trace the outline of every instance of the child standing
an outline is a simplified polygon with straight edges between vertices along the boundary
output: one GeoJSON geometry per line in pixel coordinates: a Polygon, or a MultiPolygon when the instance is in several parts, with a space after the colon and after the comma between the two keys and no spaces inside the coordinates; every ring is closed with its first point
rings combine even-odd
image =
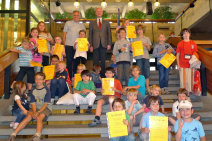
{"type": "Polygon", "coordinates": [[[179,111],[182,118],[178,119],[176,122],[174,127],[176,135],[176,141],[189,141],[193,140],[198,141],[206,141],[204,130],[202,125],[201,122],[198,121],[192,118],[191,116],[193,113],[192,104],[188,100],[184,100],[179,103],[179,111]]]}
{"type": "Polygon", "coordinates": [[[111,58],[111,62],[110,67],[112,67],[114,69],[115,73],[114,78],[118,77],[116,76],[117,74],[117,68],[116,59],[114,55],[112,53],[111,58]]]}
{"type": "MultiPolygon", "coordinates": [[[[57,44],[61,45],[62,43],[62,38],[60,36],[56,36],[55,39],[55,44],[57,44]]],[[[61,56],[60,61],[63,61],[63,57],[66,55],[65,52],[65,48],[63,48],[63,51],[61,56]]],[[[50,53],[52,55],[53,55],[55,50],[55,46],[56,45],[52,46],[50,53]]],[[[61,46],[60,45],[60,47],[61,47],[61,46]]]]}
{"type": "Polygon", "coordinates": [[[30,49],[29,48],[30,43],[28,39],[24,38],[22,41],[21,47],[13,48],[10,49],[10,51],[15,52],[19,54],[19,65],[20,69],[16,78],[11,87],[13,88],[13,84],[17,81],[22,81],[25,75],[26,73],[27,75],[27,82],[28,90],[31,90],[32,89],[32,85],[34,82],[34,67],[31,67],[30,65],[30,61],[32,61],[32,53],[30,49]]]}
{"type": "Polygon", "coordinates": [[[159,72],[159,83],[161,90],[162,88],[162,93],[168,94],[168,88],[169,72],[170,68],[168,68],[168,69],[161,64],[159,63],[161,62],[159,62],[162,57],[167,53],[172,53],[174,54],[175,52],[173,48],[172,48],[170,44],[166,43],[165,42],[165,36],[162,32],[158,37],[159,43],[155,45],[153,52],[153,55],[156,59],[157,57],[157,64],[159,72]]]}
{"type": "Polygon", "coordinates": [[[14,100],[14,104],[12,108],[12,115],[15,116],[16,116],[16,118],[15,122],[11,122],[10,125],[10,127],[13,127],[13,129],[16,129],[20,122],[24,119],[28,112],[29,108],[29,107],[26,94],[25,95],[26,89],[26,85],[25,83],[21,81],[16,81],[18,82],[15,82],[13,90],[13,94],[15,94],[14,100]]]}
{"type": "Polygon", "coordinates": [[[143,100],[145,96],[145,77],[142,75],[140,75],[141,72],[139,67],[137,65],[133,65],[131,69],[131,72],[133,77],[130,78],[128,84],[128,86],[127,86],[123,89],[123,93],[126,93],[127,89],[134,88],[138,90],[138,93],[137,98],[140,103],[143,103],[143,100]]]}
{"type": "Polygon", "coordinates": [[[122,85],[124,80],[126,86],[128,83],[130,72],[131,57],[131,53],[130,42],[126,40],[126,32],[124,28],[120,28],[118,32],[119,32],[120,39],[116,41],[113,50],[113,55],[115,55],[117,67],[117,76],[122,85]]]}
{"type": "Polygon", "coordinates": [[[31,109],[24,120],[21,122],[15,130],[10,136],[9,141],[14,141],[16,137],[17,134],[33,119],[35,119],[37,123],[36,134],[34,135],[32,140],[40,141],[41,139],[41,135],[43,127],[43,122],[44,118],[49,116],[51,113],[51,104],[50,106],[51,95],[47,87],[45,85],[44,87],[45,78],[45,74],[41,72],[39,72],[35,74],[35,82],[36,86],[32,89],[30,96],[31,109]]]}
{"type": "Polygon", "coordinates": [[[90,114],[92,110],[92,107],[96,97],[95,92],[95,86],[93,82],[91,81],[90,80],[90,74],[88,70],[84,70],[84,72],[83,70],[81,74],[82,80],[83,81],[78,82],[78,83],[74,91],[75,94],[73,95],[74,101],[75,106],[76,104],[76,109],[74,113],[75,114],[80,114],[80,104],[88,104],[88,107],[86,111],[87,114],[90,114]]]}
{"type": "MultiPolygon", "coordinates": [[[[74,73],[76,73],[77,67],[79,64],[83,64],[85,65],[87,58],[87,51],[79,51],[78,44],[78,43],[76,40],[74,44],[74,48],[76,51],[74,57],[75,61],[74,62],[74,73]]],[[[86,30],[80,30],[79,33],[80,38],[86,38],[86,30]]],[[[88,50],[90,45],[88,42],[88,50]]]]}
{"type": "Polygon", "coordinates": [[[91,72],[92,81],[94,82],[96,88],[101,88],[101,84],[102,86],[100,71],[101,73],[101,66],[99,65],[94,65],[93,70],[93,72],[91,72]]]}
{"type": "MultiPolygon", "coordinates": [[[[97,126],[101,124],[100,117],[102,113],[102,106],[105,104],[110,104],[110,111],[112,111],[112,103],[115,98],[119,98],[121,97],[122,87],[122,86],[119,80],[115,79],[114,80],[114,86],[113,91],[114,89],[115,94],[111,96],[110,94],[110,96],[108,95],[109,96],[106,95],[102,97],[102,98],[98,100],[97,105],[96,112],[95,116],[96,115],[93,121],[94,122],[87,124],[90,126],[88,127],[93,127],[97,126]]],[[[106,74],[105,72],[106,78],[113,78],[114,76],[114,72],[113,68],[109,67],[107,68],[106,69],[106,74]]],[[[101,92],[103,93],[103,89],[101,92]]]]}

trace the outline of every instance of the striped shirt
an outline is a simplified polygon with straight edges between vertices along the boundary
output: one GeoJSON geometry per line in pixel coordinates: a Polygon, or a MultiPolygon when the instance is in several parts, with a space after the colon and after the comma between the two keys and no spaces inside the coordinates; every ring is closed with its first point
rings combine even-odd
{"type": "Polygon", "coordinates": [[[29,50],[26,50],[22,47],[17,47],[16,49],[21,51],[21,53],[19,55],[19,66],[30,67],[30,61],[32,61],[32,54],[31,50],[27,49],[29,50]]]}

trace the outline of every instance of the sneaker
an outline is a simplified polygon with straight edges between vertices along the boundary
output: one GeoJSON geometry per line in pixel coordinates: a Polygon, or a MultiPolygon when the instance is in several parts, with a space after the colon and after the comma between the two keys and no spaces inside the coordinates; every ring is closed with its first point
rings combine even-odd
{"type": "Polygon", "coordinates": [[[169,94],[169,93],[168,89],[164,89],[164,94],[169,94]]]}
{"type": "Polygon", "coordinates": [[[10,125],[11,128],[14,127],[15,122],[11,122],[10,125]]]}
{"type": "Polygon", "coordinates": [[[74,114],[80,114],[80,107],[77,107],[75,111],[74,110],[74,114]]]}
{"type": "Polygon", "coordinates": [[[17,122],[15,122],[13,128],[14,130],[18,127],[19,123],[17,122]]]}
{"type": "Polygon", "coordinates": [[[41,139],[41,137],[36,135],[34,135],[31,141],[40,141],[41,139]]]}
{"type": "Polygon", "coordinates": [[[92,107],[88,107],[86,111],[86,114],[91,114],[92,112],[92,107]]]}
{"type": "Polygon", "coordinates": [[[89,123],[88,126],[91,127],[95,127],[101,124],[101,121],[96,119],[95,119],[91,122],[93,123],[89,123]]]}
{"type": "Polygon", "coordinates": [[[10,135],[9,140],[7,141],[15,141],[16,136],[14,135],[10,135]]]}

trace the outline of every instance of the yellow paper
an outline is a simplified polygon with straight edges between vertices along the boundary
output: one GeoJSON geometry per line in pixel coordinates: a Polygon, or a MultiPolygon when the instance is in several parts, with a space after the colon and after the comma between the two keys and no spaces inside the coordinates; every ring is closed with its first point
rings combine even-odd
{"type": "Polygon", "coordinates": [[[47,40],[43,39],[39,39],[37,40],[38,48],[38,52],[40,53],[45,52],[49,52],[48,49],[47,44],[47,40]]]}
{"type": "Polygon", "coordinates": [[[42,67],[42,64],[37,62],[30,61],[30,66],[33,67],[42,67]]]}
{"type": "Polygon", "coordinates": [[[150,116],[149,124],[150,126],[150,141],[168,141],[168,117],[154,116],[150,116]]]}
{"type": "Polygon", "coordinates": [[[114,88],[114,78],[102,78],[102,88],[104,91],[102,95],[114,95],[114,91],[111,89],[114,88]]]}
{"type": "Polygon", "coordinates": [[[161,59],[159,62],[165,67],[168,69],[173,62],[174,62],[176,58],[171,52],[170,54],[166,53],[161,59]]]}
{"type": "Polygon", "coordinates": [[[127,26],[127,38],[136,38],[136,33],[135,26],[127,26]]]}
{"type": "Polygon", "coordinates": [[[53,54],[57,55],[59,58],[60,60],[62,58],[62,54],[64,49],[64,45],[59,44],[55,44],[54,54],[53,52],[53,54]]]}
{"type": "Polygon", "coordinates": [[[124,110],[122,111],[108,112],[107,115],[108,130],[109,132],[109,138],[115,137],[126,136],[128,135],[128,131],[127,124],[126,126],[123,122],[124,119],[126,119],[126,114],[124,110]]]}
{"type": "Polygon", "coordinates": [[[79,52],[80,51],[88,51],[88,43],[87,38],[79,38],[77,39],[78,45],[79,52]]]}
{"type": "Polygon", "coordinates": [[[43,71],[46,77],[46,80],[50,80],[54,78],[55,72],[55,65],[51,65],[47,66],[44,66],[44,70],[43,71]]]}
{"type": "Polygon", "coordinates": [[[82,81],[81,74],[77,73],[76,75],[75,73],[74,80],[74,87],[75,89],[79,81],[82,81]]]}
{"type": "Polygon", "coordinates": [[[144,55],[143,46],[142,41],[136,41],[132,43],[133,55],[133,57],[137,56],[144,55]]]}

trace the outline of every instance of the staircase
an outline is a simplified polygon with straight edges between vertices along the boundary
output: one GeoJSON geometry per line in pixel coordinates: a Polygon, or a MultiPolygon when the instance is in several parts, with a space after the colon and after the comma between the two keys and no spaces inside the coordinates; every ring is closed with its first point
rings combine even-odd
{"type": "MultiPolygon", "coordinates": [[[[108,112],[109,105],[105,105],[103,108],[103,113],[101,117],[102,125],[98,127],[90,128],[87,124],[91,122],[94,118],[95,109],[96,107],[96,103],[93,107],[93,115],[88,115],[84,114],[76,115],[73,114],[75,107],[74,105],[67,106],[65,105],[53,105],[53,113],[44,124],[44,128],[42,133],[43,135],[43,140],[52,141],[60,140],[63,141],[69,140],[71,139],[75,141],[80,141],[89,140],[96,141],[98,140],[105,141],[109,140],[108,137],[106,119],[105,113],[108,112]]],[[[13,101],[11,100],[0,100],[0,107],[5,106],[0,111],[4,111],[0,117],[0,141],[6,139],[13,131],[8,124],[16,118],[10,115],[9,108],[13,101]]],[[[202,120],[203,126],[207,136],[210,137],[206,140],[212,140],[212,112],[204,111],[203,103],[199,97],[192,96],[191,99],[196,113],[202,116],[202,120]]],[[[170,94],[166,95],[162,95],[162,99],[164,100],[166,111],[169,113],[166,115],[171,115],[171,110],[173,102],[177,99],[176,93],[179,87],[179,79],[178,72],[174,70],[170,72],[169,79],[169,90],[170,94]]],[[[17,139],[21,141],[28,140],[35,133],[36,123],[32,121],[27,127],[18,134],[17,139]]],[[[150,85],[158,84],[158,71],[152,71],[150,76],[150,85]]],[[[81,113],[84,113],[88,105],[81,105],[81,113]]],[[[138,127],[134,127],[133,131],[136,133],[138,131],[138,127]]],[[[102,96],[98,92],[97,99],[98,99],[102,96]]]]}

